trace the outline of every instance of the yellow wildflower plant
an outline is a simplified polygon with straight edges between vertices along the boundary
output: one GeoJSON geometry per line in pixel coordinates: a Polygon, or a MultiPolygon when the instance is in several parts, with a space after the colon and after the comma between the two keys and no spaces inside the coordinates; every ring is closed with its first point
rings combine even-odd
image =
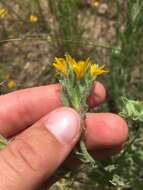
{"type": "Polygon", "coordinates": [[[30,15],[29,20],[30,22],[34,23],[38,21],[38,17],[35,15],[30,15]]]}
{"type": "MultiPolygon", "coordinates": [[[[59,73],[61,73],[59,82],[60,82],[62,88],[61,91],[61,99],[64,106],[68,106],[74,108],[81,115],[81,119],[85,119],[85,115],[88,110],[87,99],[91,92],[92,86],[94,81],[97,76],[104,74],[108,72],[104,67],[106,66],[102,66],[100,68],[97,64],[93,64],[90,60],[90,59],[76,61],[73,57],[66,53],[65,58],[58,58],[56,57],[54,62],[53,65],[59,73]]],[[[87,151],[86,148],[83,137],[80,140],[80,149],[81,153],[77,154],[81,156],[81,160],[87,163],[89,163],[93,166],[95,165],[95,161],[94,160],[87,151]]]]}
{"type": "Polygon", "coordinates": [[[5,17],[8,12],[5,8],[0,8],[0,16],[1,18],[5,17]]]}

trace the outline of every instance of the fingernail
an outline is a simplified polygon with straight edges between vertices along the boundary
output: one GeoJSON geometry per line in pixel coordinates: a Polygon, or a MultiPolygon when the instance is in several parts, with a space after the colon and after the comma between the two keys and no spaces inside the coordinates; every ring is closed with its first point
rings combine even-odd
{"type": "Polygon", "coordinates": [[[45,120],[46,124],[46,126],[48,129],[61,143],[66,144],[71,144],[75,142],[78,138],[80,134],[80,117],[77,112],[70,108],[63,107],[55,110],[50,113],[45,120]]]}

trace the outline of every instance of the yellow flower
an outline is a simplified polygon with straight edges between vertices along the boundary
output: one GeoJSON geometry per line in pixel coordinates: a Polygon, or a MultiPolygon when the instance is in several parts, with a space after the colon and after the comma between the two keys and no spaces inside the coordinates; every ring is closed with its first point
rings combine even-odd
{"type": "Polygon", "coordinates": [[[84,61],[82,60],[77,62],[77,61],[68,54],[64,57],[66,57],[66,62],[67,64],[71,64],[74,72],[75,72],[75,73],[78,79],[79,77],[79,79],[82,78],[84,76],[85,72],[87,69],[90,62],[88,58],[86,61],[84,61]]]}
{"type": "Polygon", "coordinates": [[[93,0],[92,4],[93,4],[94,7],[98,7],[99,5],[99,0],[93,0]]]}
{"type": "Polygon", "coordinates": [[[77,78],[79,79],[83,77],[84,76],[87,69],[90,63],[89,59],[85,60],[87,61],[78,61],[77,63],[73,64],[73,69],[76,74],[77,78]]]}
{"type": "Polygon", "coordinates": [[[99,75],[101,75],[109,72],[109,71],[104,69],[105,65],[104,65],[100,67],[96,64],[92,64],[90,69],[91,73],[91,77],[93,78],[99,75]]]}
{"type": "Polygon", "coordinates": [[[67,74],[67,64],[65,59],[63,58],[55,58],[55,63],[53,63],[53,65],[55,68],[66,76],[67,74]]]}
{"type": "Polygon", "coordinates": [[[4,8],[0,8],[0,17],[2,17],[2,18],[7,14],[7,10],[4,8]]]}
{"type": "Polygon", "coordinates": [[[11,80],[9,80],[7,85],[9,89],[15,88],[16,86],[16,85],[15,81],[11,80]]]}
{"type": "Polygon", "coordinates": [[[74,58],[73,58],[68,54],[65,55],[65,56],[67,64],[71,64],[72,65],[77,64],[77,63],[74,58]]]}
{"type": "Polygon", "coordinates": [[[35,15],[30,15],[29,20],[30,22],[34,23],[38,21],[38,17],[35,15]]]}

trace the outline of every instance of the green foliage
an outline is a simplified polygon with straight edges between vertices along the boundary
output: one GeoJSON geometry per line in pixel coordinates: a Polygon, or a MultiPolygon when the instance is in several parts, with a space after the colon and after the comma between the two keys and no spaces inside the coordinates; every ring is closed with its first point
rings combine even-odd
{"type": "MultiPolygon", "coordinates": [[[[136,89],[133,88],[133,90],[130,88],[132,87],[134,71],[138,72],[137,69],[143,69],[140,65],[143,50],[142,46],[143,40],[142,32],[143,28],[143,18],[142,14],[143,8],[143,2],[140,0],[131,1],[133,0],[127,0],[125,4],[125,7],[123,7],[122,2],[123,1],[117,0],[116,1],[116,15],[117,19],[116,26],[116,32],[117,36],[115,44],[115,50],[113,49],[110,56],[110,71],[111,69],[110,79],[109,83],[108,83],[110,91],[110,97],[112,100],[113,104],[111,110],[111,112],[113,108],[117,113],[119,110],[119,102],[120,96],[138,97],[138,90],[141,83],[137,83],[136,85],[136,89]],[[126,9],[123,17],[122,14],[122,8],[126,9]]],[[[139,72],[141,75],[141,70],[139,72]]]]}
{"type": "Polygon", "coordinates": [[[53,13],[56,18],[57,24],[58,24],[58,28],[55,32],[53,37],[54,37],[56,44],[57,42],[56,47],[58,50],[60,47],[60,54],[64,55],[66,51],[67,52],[73,54],[71,55],[77,54],[76,52],[80,43],[77,42],[81,42],[81,35],[82,31],[81,29],[78,21],[79,9],[78,4],[79,6],[79,0],[56,0],[49,0],[49,4],[51,9],[52,15],[53,13]]]}
{"type": "Polygon", "coordinates": [[[143,101],[138,101],[130,100],[124,97],[122,99],[123,103],[122,108],[122,112],[119,114],[126,118],[129,118],[136,121],[136,120],[139,121],[143,122],[143,101]]]}

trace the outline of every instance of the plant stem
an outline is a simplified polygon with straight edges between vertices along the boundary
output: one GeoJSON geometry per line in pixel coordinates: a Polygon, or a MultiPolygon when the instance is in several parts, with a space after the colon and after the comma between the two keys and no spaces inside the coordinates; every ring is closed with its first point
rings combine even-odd
{"type": "Polygon", "coordinates": [[[84,141],[82,137],[81,136],[80,143],[80,148],[83,154],[84,160],[85,158],[85,163],[91,163],[91,164],[94,168],[95,164],[95,161],[92,157],[88,152],[84,141]]]}

